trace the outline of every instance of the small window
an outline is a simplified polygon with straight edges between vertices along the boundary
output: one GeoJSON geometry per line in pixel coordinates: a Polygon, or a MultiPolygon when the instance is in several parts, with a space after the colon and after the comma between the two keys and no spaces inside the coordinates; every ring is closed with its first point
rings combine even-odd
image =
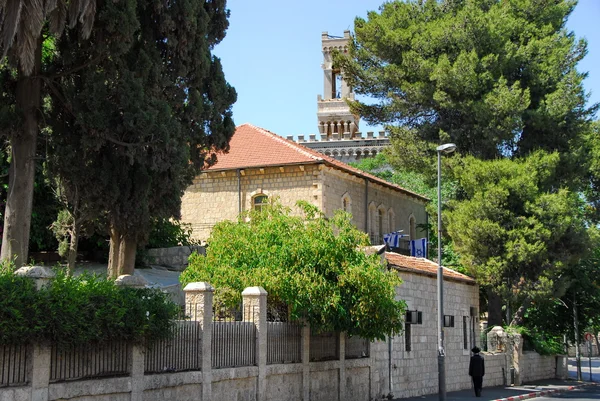
{"type": "Polygon", "coordinates": [[[342,200],[342,210],[348,213],[352,213],[352,203],[350,195],[347,193],[343,195],[342,200]]]}
{"type": "Polygon", "coordinates": [[[411,327],[412,325],[408,323],[405,323],[405,330],[404,334],[405,340],[405,350],[406,352],[410,352],[412,350],[411,333],[411,327]]]}
{"type": "Polygon", "coordinates": [[[452,315],[444,315],[444,327],[455,327],[454,316],[452,315]]]}
{"type": "Polygon", "coordinates": [[[253,198],[253,209],[256,210],[260,211],[267,205],[268,201],[268,197],[265,195],[258,195],[253,198]]]}
{"type": "Polygon", "coordinates": [[[408,324],[422,324],[422,312],[416,310],[414,311],[407,311],[406,313],[406,317],[405,322],[408,324]]]}

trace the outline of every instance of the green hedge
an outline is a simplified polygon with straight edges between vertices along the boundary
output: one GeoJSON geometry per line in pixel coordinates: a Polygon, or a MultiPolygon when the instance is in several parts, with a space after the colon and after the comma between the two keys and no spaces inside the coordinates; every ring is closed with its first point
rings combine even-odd
{"type": "Polygon", "coordinates": [[[170,301],[167,295],[156,289],[117,288],[113,282],[97,276],[83,275],[76,277],[69,276],[60,270],[47,287],[37,291],[31,279],[17,276],[8,269],[0,272],[0,344],[22,344],[30,342],[43,342],[61,345],[80,345],[92,342],[105,342],[113,340],[124,340],[135,344],[170,337],[173,323],[179,312],[179,307],[170,301]]]}

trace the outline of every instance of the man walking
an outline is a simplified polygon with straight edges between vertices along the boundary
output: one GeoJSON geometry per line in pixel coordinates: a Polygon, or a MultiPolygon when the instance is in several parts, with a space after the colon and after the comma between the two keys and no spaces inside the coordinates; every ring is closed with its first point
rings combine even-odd
{"type": "Polygon", "coordinates": [[[469,374],[472,378],[476,397],[481,397],[481,394],[483,377],[485,374],[485,368],[484,361],[483,357],[479,354],[480,350],[476,345],[471,351],[474,353],[470,360],[469,369],[469,374]]]}

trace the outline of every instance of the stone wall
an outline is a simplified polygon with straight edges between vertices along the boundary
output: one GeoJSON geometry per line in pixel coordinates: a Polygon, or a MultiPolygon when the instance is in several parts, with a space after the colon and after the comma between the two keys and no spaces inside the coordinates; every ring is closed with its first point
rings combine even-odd
{"type": "MultiPolygon", "coordinates": [[[[580,357],[589,357],[590,352],[588,347],[588,343],[587,342],[583,343],[579,346],[580,357]]],[[[595,342],[592,342],[591,352],[592,352],[591,356],[600,356],[597,346],[595,342]]],[[[573,357],[576,356],[576,348],[574,345],[570,345],[568,349],[568,355],[573,357]]]]}
{"type": "Polygon", "coordinates": [[[183,271],[188,264],[188,257],[194,252],[204,255],[207,253],[204,246],[179,246],[177,247],[147,249],[146,263],[152,265],[157,265],[167,267],[174,270],[183,271]]]}
{"type": "Polygon", "coordinates": [[[187,188],[182,198],[181,212],[182,216],[182,222],[191,224],[194,239],[203,241],[208,239],[211,229],[217,222],[237,219],[240,211],[240,202],[242,211],[250,210],[252,206],[252,198],[259,194],[264,194],[270,197],[278,196],[283,205],[295,209],[296,201],[302,199],[321,208],[321,185],[320,170],[318,165],[307,165],[305,166],[289,166],[247,169],[241,170],[238,182],[238,175],[236,170],[217,172],[204,172],[195,178],[192,185],[187,188]]]}
{"type": "Polygon", "coordinates": [[[486,374],[485,373],[483,384],[484,387],[489,387],[506,385],[508,382],[507,375],[510,374],[508,361],[506,353],[483,352],[482,355],[484,357],[486,374]]]}
{"type": "MultiPolygon", "coordinates": [[[[411,215],[415,218],[417,224],[426,224],[426,218],[425,203],[421,200],[372,182],[367,185],[364,179],[326,166],[323,170],[323,211],[328,216],[332,215],[337,210],[343,208],[342,200],[344,195],[349,195],[351,202],[350,207],[354,225],[364,232],[368,232],[367,221],[365,214],[369,205],[373,203],[376,208],[383,206],[386,212],[384,220],[384,233],[392,232],[398,230],[404,230],[404,234],[409,234],[409,219],[411,215]],[[388,232],[388,214],[391,209],[395,218],[388,232]],[[364,203],[367,196],[367,204],[364,203]]],[[[424,237],[425,233],[417,232],[418,238],[424,237]]]]}
{"type": "Polygon", "coordinates": [[[528,352],[523,352],[522,356],[520,373],[522,382],[529,382],[550,377],[555,377],[557,366],[556,356],[552,355],[540,355],[535,352],[530,351],[528,352]]]}
{"type": "MultiPolygon", "coordinates": [[[[404,283],[396,289],[396,298],[406,300],[408,310],[416,310],[422,313],[422,324],[413,324],[410,328],[411,351],[406,350],[406,332],[392,339],[392,361],[391,372],[392,382],[390,387],[389,342],[378,342],[372,345],[372,357],[376,366],[377,394],[382,395],[392,394],[399,398],[415,397],[438,392],[437,329],[437,283],[435,277],[405,272],[398,272],[404,283]]],[[[447,392],[471,387],[468,374],[468,366],[471,348],[479,342],[478,315],[470,317],[471,307],[478,308],[478,286],[461,282],[444,280],[444,315],[454,316],[455,327],[444,328],[446,356],[446,384],[447,392]],[[463,328],[463,317],[466,318],[466,349],[463,328]]]]}
{"type": "MultiPolygon", "coordinates": [[[[301,363],[267,365],[266,322],[266,293],[261,287],[252,287],[244,290],[244,320],[256,324],[256,362],[254,366],[218,369],[212,367],[212,298],[214,289],[206,283],[193,283],[186,286],[186,312],[203,329],[200,343],[201,369],[197,371],[153,374],[145,373],[145,348],[136,346],[131,349],[128,359],[130,366],[126,377],[50,382],[50,347],[36,345],[28,358],[31,365],[28,386],[0,388],[0,400],[39,401],[71,400],[84,401],[140,401],[144,400],[213,401],[245,400],[252,401],[328,401],[334,400],[355,401],[381,400],[390,395],[396,398],[416,397],[438,392],[437,348],[436,281],[434,277],[421,274],[399,272],[404,282],[396,291],[398,299],[405,299],[409,310],[418,310],[422,315],[422,324],[410,324],[411,351],[406,350],[407,331],[391,340],[371,343],[369,356],[358,359],[346,359],[345,350],[346,335],[338,333],[338,360],[320,362],[310,362],[310,327],[302,327],[301,363]]],[[[455,327],[445,327],[446,373],[446,390],[451,391],[471,388],[468,368],[471,347],[478,344],[479,334],[477,317],[471,315],[473,305],[477,305],[478,286],[457,281],[444,280],[446,315],[454,316],[455,327]],[[463,316],[466,324],[466,339],[463,330],[463,316]]],[[[544,357],[526,351],[520,359],[521,380],[528,381],[564,375],[566,371],[565,357],[544,357]]],[[[485,388],[506,383],[513,360],[505,353],[486,353],[485,388]]]]}

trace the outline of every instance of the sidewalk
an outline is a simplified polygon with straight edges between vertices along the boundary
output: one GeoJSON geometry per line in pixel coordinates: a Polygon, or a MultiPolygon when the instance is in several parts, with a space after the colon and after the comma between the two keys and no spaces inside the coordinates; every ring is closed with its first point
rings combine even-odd
{"type": "MultiPolygon", "coordinates": [[[[534,382],[520,386],[502,387],[484,387],[480,398],[476,398],[472,389],[449,392],[446,395],[447,401],[456,401],[470,399],[484,401],[509,401],[539,397],[570,390],[583,386],[593,384],[589,382],[579,382],[572,380],[545,380],[534,382]]],[[[438,394],[431,394],[426,396],[398,399],[394,399],[397,401],[437,401],[439,398],[438,394]]]]}

